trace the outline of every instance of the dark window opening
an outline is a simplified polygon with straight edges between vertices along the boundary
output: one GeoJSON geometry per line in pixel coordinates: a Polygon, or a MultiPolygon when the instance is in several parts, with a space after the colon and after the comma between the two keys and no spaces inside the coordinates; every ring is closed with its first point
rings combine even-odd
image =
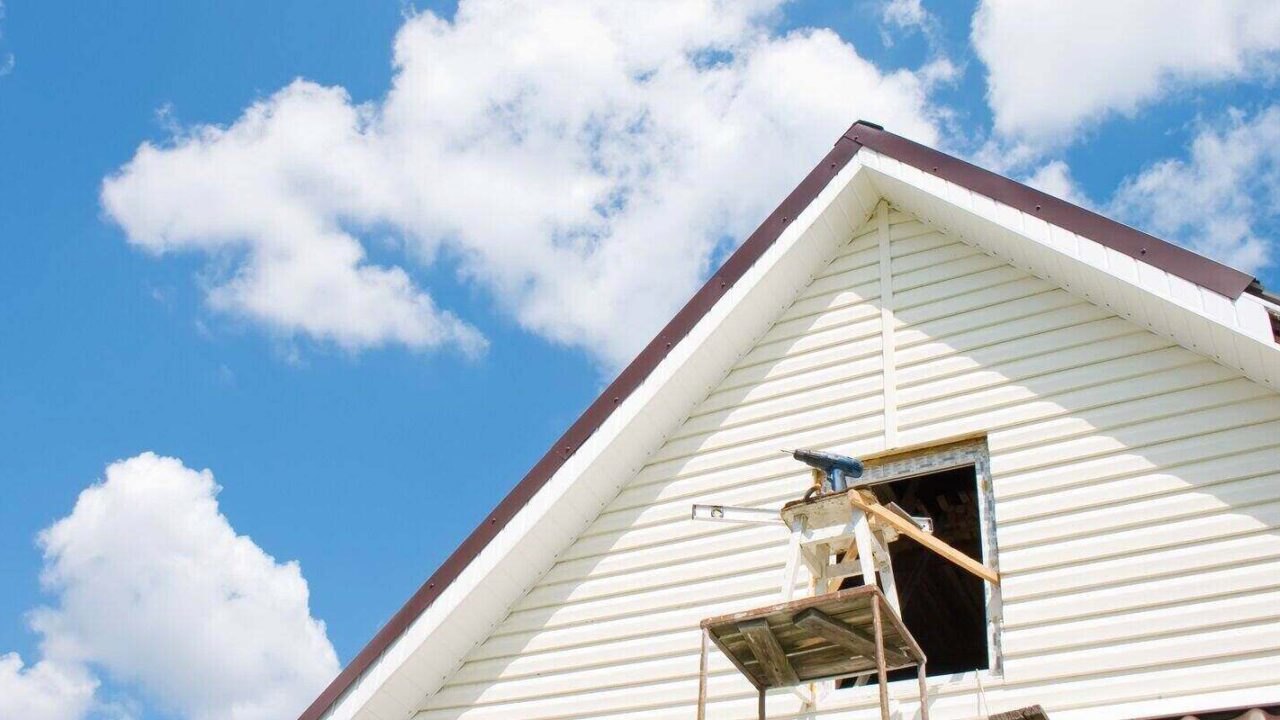
{"type": "MultiPolygon", "coordinates": [[[[900,538],[889,547],[904,623],[925,652],[929,676],[949,674],[989,668],[986,608],[983,581],[907,538],[900,538]]],[[[975,467],[967,466],[878,484],[871,487],[881,503],[895,502],[911,515],[926,515],[933,519],[935,536],[973,558],[982,560],[981,522],[978,509],[980,500],[975,467]]],[[[915,678],[915,668],[890,672],[890,680],[915,678]]],[[[861,576],[845,579],[842,588],[863,585],[861,576]]],[[[852,685],[852,680],[845,680],[840,686],[852,685]]]]}

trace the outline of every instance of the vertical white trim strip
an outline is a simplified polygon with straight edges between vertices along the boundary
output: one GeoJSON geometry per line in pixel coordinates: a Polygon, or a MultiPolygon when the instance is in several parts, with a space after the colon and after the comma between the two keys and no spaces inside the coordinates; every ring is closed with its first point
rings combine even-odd
{"type": "Polygon", "coordinates": [[[879,244],[880,296],[882,327],[882,364],[884,411],[884,436],[886,449],[897,447],[896,394],[896,373],[894,351],[895,345],[890,233],[889,226],[889,207],[887,201],[881,200],[877,212],[879,244]]]}

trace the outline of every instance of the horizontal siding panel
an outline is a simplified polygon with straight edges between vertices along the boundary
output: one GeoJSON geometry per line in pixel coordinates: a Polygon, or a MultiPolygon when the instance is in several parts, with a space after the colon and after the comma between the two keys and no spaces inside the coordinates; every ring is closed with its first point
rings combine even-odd
{"type": "MultiPolygon", "coordinates": [[[[1030,377],[1106,359],[1116,358],[1129,353],[1146,352],[1171,346],[1169,342],[1151,334],[1137,331],[1129,324],[1117,318],[1108,318],[1074,325],[1057,330],[1038,328],[1035,332],[986,346],[986,359],[951,348],[952,352],[930,360],[922,360],[902,368],[897,374],[900,402],[911,393],[925,394],[930,386],[948,387],[953,378],[966,372],[979,372],[993,374],[1008,379],[1030,377]]],[[[949,393],[935,392],[936,397],[949,393]]]]}
{"type": "Polygon", "coordinates": [[[1041,518],[1050,518],[1050,522],[1063,522],[1098,508],[1126,507],[1149,498],[1173,496],[1233,480],[1280,472],[1280,434],[1274,440],[1257,449],[1242,447],[1226,455],[1208,458],[1196,457],[1194,461],[1185,463],[1174,462],[1161,466],[1159,472],[1141,472],[1152,468],[1143,457],[1127,454],[1105,461],[1094,461],[1098,474],[1082,471],[1079,465],[1074,466],[1078,472],[1065,479],[1071,484],[1066,489],[1039,492],[1014,499],[1000,499],[1001,541],[1006,545],[1016,544],[1022,528],[1031,526],[1041,518]]]}
{"type": "Polygon", "coordinates": [[[1142,442],[1130,445],[1110,446],[1084,441],[1066,453],[1063,461],[1046,465],[1031,465],[1024,460],[1022,470],[1015,467],[1004,469],[997,484],[1000,503],[997,511],[1003,519],[1006,507],[1021,508],[1047,493],[1078,488],[1087,493],[1093,483],[1147,470],[1178,467],[1199,460],[1213,462],[1236,453],[1274,447],[1280,442],[1280,423],[1270,421],[1242,424],[1235,418],[1228,418],[1218,428],[1199,424],[1191,434],[1174,424],[1163,436],[1144,435],[1142,442]]]}
{"type": "Polygon", "coordinates": [[[877,342],[861,357],[851,357],[835,364],[818,367],[806,372],[794,374],[777,379],[718,390],[706,399],[692,418],[698,418],[718,412],[747,406],[783,396],[796,395],[805,391],[820,388],[826,389],[827,394],[839,396],[842,392],[834,387],[840,383],[873,376],[878,377],[881,371],[882,359],[877,342]]]}
{"type": "MultiPolygon", "coordinates": [[[[590,577],[607,577],[619,574],[673,563],[697,560],[702,558],[749,550],[767,545],[781,542],[775,529],[769,526],[726,526],[713,532],[691,533],[686,537],[674,538],[658,547],[645,547],[629,550],[605,551],[595,554],[586,554],[581,551],[569,553],[548,572],[546,583],[570,582],[590,577]]],[[[605,538],[602,534],[592,537],[605,538]]]]}
{"type": "MultiPolygon", "coordinates": [[[[872,362],[862,365],[864,373],[848,380],[757,402],[747,402],[734,407],[696,415],[685,422],[672,440],[673,444],[687,439],[701,437],[712,438],[731,429],[763,425],[765,421],[849,402],[856,402],[881,393],[883,385],[880,364],[872,362]]],[[[876,405],[882,404],[877,400],[876,405]]]]}
{"type": "Polygon", "coordinates": [[[702,603],[661,610],[655,609],[642,614],[621,615],[592,623],[522,630],[504,624],[481,646],[471,654],[470,658],[479,659],[591,646],[602,643],[637,638],[644,638],[659,634],[696,629],[701,619],[708,616],[735,612],[775,601],[779,597],[776,584],[766,592],[736,595],[720,593],[702,599],[702,603]]]}
{"type": "Polygon", "coordinates": [[[1156,498],[1143,498],[1135,501],[1120,503],[1113,502],[1098,508],[1061,515],[1002,529],[1000,540],[1002,552],[1056,542],[1083,534],[1104,533],[1127,528],[1148,528],[1154,532],[1157,523],[1250,506],[1277,498],[1280,485],[1280,472],[1267,472],[1259,474],[1249,474],[1231,481],[1218,482],[1199,492],[1180,492],[1156,498]]]}
{"type": "Polygon", "coordinates": [[[917,271],[935,268],[964,260],[968,268],[988,269],[995,266],[990,257],[985,255],[979,250],[969,244],[954,242],[909,254],[900,254],[892,257],[892,267],[895,280],[894,287],[895,291],[912,287],[911,283],[919,279],[915,277],[917,271]]]}
{"type": "Polygon", "coordinates": [[[805,373],[824,369],[854,360],[871,357],[879,353],[881,345],[880,335],[876,335],[847,343],[794,354],[786,357],[749,364],[742,364],[728,375],[720,387],[726,389],[749,387],[753,384],[795,377],[805,373]]]}
{"type": "Polygon", "coordinates": [[[921,323],[958,312],[975,310],[1016,298],[1055,289],[1042,280],[1029,277],[1015,268],[999,265],[984,271],[949,279],[945,281],[906,289],[894,293],[894,310],[898,320],[912,324],[921,323]]]}
{"type": "Polygon", "coordinates": [[[977,362],[971,355],[965,358],[966,362],[933,363],[932,376],[937,379],[912,385],[904,382],[899,385],[898,402],[902,407],[935,402],[957,396],[967,396],[977,391],[1013,383],[1023,384],[1038,391],[1042,382],[1045,396],[1054,392],[1053,384],[1072,382],[1072,374],[1089,376],[1098,371],[1093,366],[1110,361],[1118,364],[1128,361],[1142,362],[1153,356],[1166,354],[1174,356],[1173,362],[1185,362],[1185,354],[1180,348],[1170,348],[1167,342],[1149,333],[1120,334],[1120,329],[1113,327],[1099,327],[1099,340],[1083,340],[1080,346],[1054,349],[1039,355],[1032,355],[1039,339],[1034,337],[1022,342],[1005,343],[991,354],[987,365],[965,370],[977,362]]]}
{"type": "Polygon", "coordinates": [[[1025,396],[1025,388],[1010,386],[985,395],[992,401],[992,407],[979,406],[968,414],[955,412],[957,403],[952,403],[945,413],[934,411],[930,406],[914,414],[915,426],[899,425],[903,443],[913,445],[928,442],[929,438],[944,438],[985,431],[990,432],[993,445],[998,445],[1003,433],[1013,433],[1039,423],[1043,430],[1050,430],[1057,424],[1067,425],[1063,437],[1079,433],[1070,431],[1091,420],[1079,417],[1076,413],[1105,417],[1104,409],[1159,396],[1163,393],[1197,389],[1196,384],[1219,382],[1230,377],[1229,372],[1205,364],[1166,368],[1157,374],[1145,377],[1138,375],[1112,383],[1073,388],[1060,394],[1044,397],[1025,396]]]}
{"type": "Polygon", "coordinates": [[[1103,644],[1123,643],[1158,636],[1180,636],[1215,627],[1257,626],[1280,621],[1280,590],[1267,592],[1252,592],[1211,600],[1202,600],[1116,615],[1057,623],[1028,630],[1006,632],[1003,646],[1007,657],[1012,661],[1042,653],[1061,652],[1082,652],[1103,644]]]}
{"type": "Polygon", "coordinates": [[[1167,663],[1174,657],[1183,663],[1261,653],[1280,653],[1280,623],[1265,623],[1260,625],[1235,626],[1196,632],[1172,637],[1157,637],[1138,641],[1118,643],[1084,649],[1040,654],[1030,658],[1011,660],[1006,666],[1006,677],[1013,682],[1031,678],[1044,682],[1080,673],[1084,667],[1092,673],[1134,669],[1167,663]]]}
{"type": "MultiPolygon", "coordinates": [[[[1280,556],[1276,535],[1264,531],[1204,541],[1176,544],[1137,555],[1129,554],[1106,558],[1095,558],[1069,565],[1055,563],[1044,568],[1032,569],[1002,577],[1002,596],[1011,606],[1026,599],[1036,599],[1059,593],[1076,593],[1094,589],[1175,576],[1184,577],[1219,568],[1252,563],[1280,556]]],[[[1010,606],[1007,611],[1012,618],[1015,610],[1010,606]]]]}
{"type": "Polygon", "coordinates": [[[1151,552],[1158,549],[1210,541],[1214,539],[1280,528],[1280,500],[1273,499],[1267,502],[1228,512],[1095,535],[1076,535],[1072,539],[1048,545],[1009,550],[1001,549],[1001,568],[1003,573],[1011,575],[1029,570],[1088,562],[1103,558],[1151,552]]]}
{"type": "Polygon", "coordinates": [[[778,455],[781,440],[785,445],[800,447],[828,447],[838,445],[847,447],[851,439],[876,437],[883,432],[883,418],[879,413],[848,418],[843,421],[813,428],[804,428],[793,432],[782,421],[776,424],[777,434],[757,442],[725,449],[714,450],[692,456],[657,462],[647,466],[640,473],[640,479],[648,480],[651,476],[672,478],[734,467],[763,460],[778,455]]]}
{"type": "Polygon", "coordinates": [[[951,355],[961,355],[1022,338],[1078,328],[1085,333],[1092,321],[1105,321],[1115,319],[1099,311],[1093,306],[1079,302],[1062,293],[1042,292],[1016,300],[1003,302],[973,316],[960,312],[919,326],[900,326],[895,330],[896,362],[905,370],[930,360],[951,355]]]}
{"type": "MultiPolygon", "coordinates": [[[[1055,424],[1068,426],[1062,434],[1072,439],[1050,445],[1016,445],[1014,450],[998,453],[993,450],[992,464],[1000,463],[1000,472],[1011,474],[1119,451],[1140,444],[1155,444],[1217,431],[1224,428],[1248,426],[1280,419],[1280,404],[1274,396],[1261,396],[1256,399],[1211,406],[1198,410],[1176,401],[1171,403],[1158,395],[1144,395],[1135,399],[1151,399],[1149,403],[1137,403],[1129,407],[1119,406],[1117,425],[1101,424],[1102,428],[1113,430],[1110,434],[1079,432],[1079,424],[1073,421],[1060,421],[1055,424]],[[1146,411],[1138,416],[1136,422],[1125,424],[1124,410],[1135,408],[1146,411]],[[1157,411],[1162,413],[1149,420],[1157,411]]],[[[1220,391],[1238,389],[1242,394],[1253,393],[1252,388],[1233,381],[1224,382],[1215,389],[1196,386],[1179,388],[1178,374],[1174,374],[1167,391],[1181,390],[1192,396],[1208,394],[1212,400],[1220,391]]],[[[1202,371],[1200,377],[1205,383],[1220,378],[1217,366],[1197,365],[1186,368],[1181,375],[1186,380],[1193,370],[1202,371]]],[[[1025,435],[1033,438],[1035,432],[1045,433],[1053,423],[1046,422],[1034,428],[1025,435]]],[[[1128,413],[1128,419],[1133,420],[1136,413],[1128,413]]]]}
{"type": "MultiPolygon", "coordinates": [[[[1280,589],[1280,551],[1272,557],[1250,558],[1240,564],[1223,564],[1198,570],[1194,577],[1178,572],[1160,577],[1129,579],[1124,582],[1075,592],[1061,592],[1006,604],[1004,626],[1010,632],[1025,628],[1054,632],[1056,627],[1078,620],[1104,617],[1127,617],[1126,613],[1149,608],[1174,605],[1207,603],[1218,598],[1280,589]]],[[[1250,538],[1255,551],[1260,544],[1255,536],[1250,538]]]]}
{"type": "MultiPolygon", "coordinates": [[[[688,457],[745,444],[803,429],[826,427],[839,422],[853,420],[880,413],[883,408],[883,393],[863,391],[851,399],[824,406],[784,412],[780,409],[765,407],[764,412],[772,411],[759,421],[739,423],[699,433],[670,439],[655,458],[655,462],[664,462],[674,458],[688,457]]],[[[694,430],[706,427],[695,423],[694,430]]]]}

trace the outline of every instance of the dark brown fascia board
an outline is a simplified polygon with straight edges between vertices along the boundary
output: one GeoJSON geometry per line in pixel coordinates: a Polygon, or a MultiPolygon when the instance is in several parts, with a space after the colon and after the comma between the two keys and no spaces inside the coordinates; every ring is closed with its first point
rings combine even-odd
{"type": "Polygon", "coordinates": [[[856,154],[860,146],[842,136],[835,146],[731,256],[692,298],[602,393],[475,530],[462,543],[299,717],[299,720],[318,720],[440,594],[546,483],[563,464],[640,384],[644,381],[673,348],[764,253],[856,154]]]}
{"type": "Polygon", "coordinates": [[[864,146],[1018,208],[1155,265],[1153,258],[1166,258],[1164,269],[1235,299],[1254,279],[1160,240],[940,152],[902,138],[866,121],[858,121],[838,140],[832,149],[590,406],[486,518],[444,562],[300,716],[298,720],[318,720],[442,592],[634,390],[647,378],[672,349],[741,277],[864,146]]]}
{"type": "Polygon", "coordinates": [[[1234,300],[1256,281],[1253,277],[1188,250],[959,159],[885,131],[875,124],[859,121],[850,128],[845,137],[875,151],[1032,215],[1234,300]]]}

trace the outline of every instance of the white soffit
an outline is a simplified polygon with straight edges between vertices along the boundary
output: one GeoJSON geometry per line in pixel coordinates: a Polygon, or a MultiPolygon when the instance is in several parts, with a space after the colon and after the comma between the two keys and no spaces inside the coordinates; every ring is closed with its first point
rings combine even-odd
{"type": "Polygon", "coordinates": [[[857,157],[874,186],[891,203],[943,231],[1017,267],[1027,271],[1239,372],[1273,389],[1280,390],[1280,347],[1276,344],[1264,301],[1247,294],[1231,299],[1017,209],[864,147],[857,157]]]}

